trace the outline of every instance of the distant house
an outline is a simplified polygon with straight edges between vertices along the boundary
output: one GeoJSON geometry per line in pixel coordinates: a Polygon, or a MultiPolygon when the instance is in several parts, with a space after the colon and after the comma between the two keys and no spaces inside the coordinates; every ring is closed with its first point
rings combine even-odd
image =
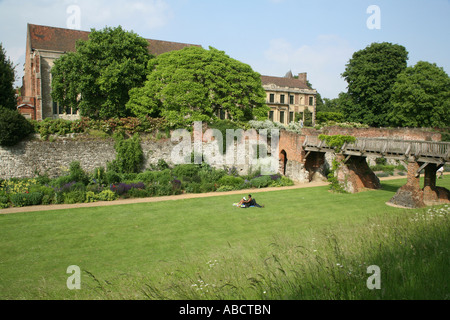
{"type": "MultiPolygon", "coordinates": [[[[18,110],[27,118],[37,120],[42,120],[48,118],[62,118],[71,120],[79,118],[77,112],[62,107],[52,100],[51,93],[51,70],[55,61],[67,52],[74,52],[77,40],[88,40],[90,32],[28,24],[27,29],[26,58],[24,69],[24,73],[20,95],[18,99],[18,110]]],[[[154,55],[159,55],[167,52],[179,50],[189,46],[200,46],[197,45],[148,39],[149,47],[149,52],[154,55]]]]}
{"type": "Polygon", "coordinates": [[[310,113],[312,124],[315,124],[316,106],[316,99],[317,91],[309,87],[307,83],[307,73],[300,73],[297,78],[293,76],[292,72],[288,72],[285,77],[261,76],[262,83],[267,95],[267,104],[271,109],[269,112],[269,119],[286,125],[299,119],[304,122],[307,120],[307,113],[310,113]]]}

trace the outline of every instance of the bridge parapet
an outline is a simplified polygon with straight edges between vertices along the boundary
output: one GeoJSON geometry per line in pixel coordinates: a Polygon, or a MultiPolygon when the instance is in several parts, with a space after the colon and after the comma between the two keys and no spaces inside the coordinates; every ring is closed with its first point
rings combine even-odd
{"type": "MultiPolygon", "coordinates": [[[[379,138],[357,138],[356,142],[352,143],[348,143],[343,146],[339,153],[348,156],[359,156],[363,157],[372,156],[400,160],[407,160],[412,157],[416,162],[431,163],[442,165],[446,162],[450,162],[450,142],[415,141],[379,138]]],[[[334,148],[327,145],[325,141],[320,140],[317,136],[307,136],[304,143],[303,148],[308,152],[335,152],[334,148]]]]}

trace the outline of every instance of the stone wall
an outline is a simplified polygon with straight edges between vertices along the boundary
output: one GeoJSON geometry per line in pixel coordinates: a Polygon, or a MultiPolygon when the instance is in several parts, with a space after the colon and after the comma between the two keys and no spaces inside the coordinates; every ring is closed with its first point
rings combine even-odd
{"type": "MultiPolygon", "coordinates": [[[[28,178],[36,176],[36,173],[44,174],[47,173],[51,177],[55,177],[59,176],[67,171],[72,161],[79,161],[84,170],[90,172],[99,167],[106,167],[107,162],[114,160],[116,157],[116,152],[114,148],[115,143],[113,139],[96,138],[82,135],[84,136],[57,138],[53,141],[42,141],[36,136],[32,138],[21,142],[13,147],[0,147],[0,179],[19,178],[28,178]]],[[[144,168],[149,168],[151,164],[156,164],[159,159],[164,159],[170,162],[170,156],[172,149],[172,145],[170,140],[153,141],[149,139],[143,139],[142,144],[144,155],[144,168]]]]}
{"type": "MultiPolygon", "coordinates": [[[[108,162],[116,159],[116,152],[114,148],[115,141],[111,138],[100,138],[84,135],[75,135],[64,137],[51,137],[51,141],[43,141],[36,135],[11,147],[0,147],[0,179],[21,178],[31,178],[39,174],[48,174],[51,178],[60,176],[68,171],[71,162],[78,160],[85,171],[91,172],[100,166],[106,168],[108,162]]],[[[144,155],[143,170],[148,169],[153,165],[157,164],[160,159],[165,160],[169,165],[173,165],[172,159],[172,152],[177,143],[167,139],[156,140],[150,136],[141,135],[141,144],[144,155]]],[[[248,155],[244,155],[245,161],[237,155],[234,159],[236,163],[230,166],[224,162],[217,165],[211,164],[217,168],[234,167],[242,175],[248,174],[251,168],[248,155]]],[[[203,150],[205,150],[211,141],[203,141],[203,150]]],[[[238,148],[235,143],[235,151],[238,148]]]]}
{"type": "MultiPolygon", "coordinates": [[[[114,140],[78,135],[64,138],[55,138],[53,142],[40,140],[37,135],[12,147],[0,147],[0,179],[34,177],[35,173],[48,174],[52,177],[59,176],[67,170],[72,161],[79,161],[86,171],[91,171],[98,167],[106,167],[107,162],[115,159],[114,140]]],[[[305,135],[334,134],[352,135],[358,137],[389,137],[408,140],[422,140],[439,141],[441,137],[440,133],[430,132],[418,129],[351,129],[332,127],[320,131],[312,129],[303,129],[303,135],[285,131],[280,131],[279,152],[285,154],[287,161],[280,164],[280,172],[285,172],[287,177],[302,183],[317,180],[324,180],[335,154],[325,154],[325,156],[311,155],[308,164],[305,158],[306,154],[302,147],[305,140],[305,135]]],[[[142,136],[142,145],[145,157],[143,169],[147,169],[152,165],[163,159],[170,164],[172,151],[175,144],[168,139],[156,141],[149,136],[142,136]]],[[[244,165],[235,165],[241,174],[247,174],[251,168],[247,159],[244,165]]],[[[204,146],[209,142],[203,141],[204,146]]],[[[217,167],[223,168],[223,164],[217,167]]]]}

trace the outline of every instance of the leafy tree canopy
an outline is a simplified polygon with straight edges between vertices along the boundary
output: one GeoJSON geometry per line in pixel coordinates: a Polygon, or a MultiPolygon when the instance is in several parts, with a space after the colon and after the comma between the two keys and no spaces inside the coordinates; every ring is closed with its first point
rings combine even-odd
{"type": "Polygon", "coordinates": [[[19,142],[33,132],[33,127],[30,122],[21,115],[17,110],[13,110],[5,108],[0,105],[0,146],[13,146],[19,142]]]}
{"type": "Polygon", "coordinates": [[[446,127],[450,126],[450,79],[444,70],[433,63],[419,61],[415,66],[409,67],[399,74],[393,88],[393,92],[391,100],[392,110],[390,114],[391,120],[393,125],[408,127],[446,127]]]}
{"type": "Polygon", "coordinates": [[[125,106],[129,99],[129,90],[143,85],[146,77],[146,66],[151,56],[148,51],[148,41],[134,33],[125,31],[120,26],[116,28],[105,28],[100,31],[92,30],[87,41],[77,41],[76,52],[66,54],[56,61],[52,71],[52,95],[53,99],[66,107],[71,107],[81,111],[81,115],[97,119],[105,119],[115,117],[125,117],[130,115],[125,106]]]}
{"type": "Polygon", "coordinates": [[[357,122],[361,122],[373,126],[386,126],[390,123],[388,115],[391,109],[390,99],[393,86],[397,78],[397,75],[407,68],[408,52],[403,46],[385,42],[383,43],[374,43],[366,48],[355,53],[347,65],[345,71],[342,75],[348,84],[347,101],[342,104],[342,110],[348,121],[357,122]]]}
{"type": "Polygon", "coordinates": [[[0,42],[0,105],[7,109],[16,110],[17,104],[16,100],[14,87],[15,75],[15,68],[13,63],[7,56],[2,44],[0,42]]]}
{"type": "Polygon", "coordinates": [[[233,120],[242,121],[257,119],[265,119],[269,110],[265,103],[266,95],[262,85],[260,75],[253,71],[251,67],[229,57],[223,52],[211,47],[207,50],[199,47],[188,47],[181,50],[163,54],[148,62],[148,70],[149,74],[143,87],[132,89],[130,93],[130,100],[126,107],[138,116],[148,115],[165,117],[172,126],[183,126],[196,121],[208,121],[215,118],[215,113],[221,109],[228,112],[233,120]]]}

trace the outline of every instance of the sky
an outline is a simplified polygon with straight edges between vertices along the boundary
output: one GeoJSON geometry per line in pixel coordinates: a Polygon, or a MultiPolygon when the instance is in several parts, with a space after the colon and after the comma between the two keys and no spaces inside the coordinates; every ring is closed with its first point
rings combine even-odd
{"type": "Polygon", "coordinates": [[[27,23],[89,31],[93,29],[100,30],[106,27],[122,26],[125,30],[132,31],[147,39],[153,39],[198,44],[207,49],[211,47],[224,51],[231,57],[249,65],[259,74],[272,76],[284,76],[289,70],[294,74],[306,72],[311,83],[323,98],[335,98],[348,87],[341,75],[353,54],[375,42],[387,42],[403,45],[409,53],[408,65],[413,67],[419,60],[435,63],[450,74],[450,0],[250,0],[57,0],[0,0],[0,41],[12,61],[16,64],[17,83],[20,87],[25,55],[27,23]]]}

